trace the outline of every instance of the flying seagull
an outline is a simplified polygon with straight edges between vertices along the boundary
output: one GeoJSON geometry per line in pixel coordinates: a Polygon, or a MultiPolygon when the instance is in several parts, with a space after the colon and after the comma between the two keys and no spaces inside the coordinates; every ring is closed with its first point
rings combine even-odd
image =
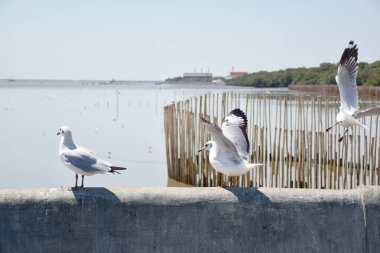
{"type": "Polygon", "coordinates": [[[222,130],[217,125],[212,123],[201,117],[201,122],[205,127],[206,131],[212,136],[213,140],[206,142],[203,148],[198,151],[207,150],[209,151],[209,159],[210,163],[214,169],[228,176],[239,176],[248,172],[249,170],[262,165],[263,164],[253,164],[249,163],[249,142],[247,134],[247,118],[244,112],[239,109],[233,109],[224,120],[222,124],[222,130]]]}
{"type": "Polygon", "coordinates": [[[62,135],[59,147],[59,155],[64,165],[71,169],[76,175],[75,188],[76,189],[78,188],[77,184],[78,180],[78,174],[82,175],[82,182],[81,187],[84,188],[84,176],[91,176],[97,174],[112,174],[116,173],[120,174],[117,170],[126,170],[126,168],[114,166],[112,166],[110,162],[101,160],[96,157],[93,152],[83,147],[77,146],[73,141],[71,129],[67,126],[62,126],[57,134],[58,135],[62,135]]]}
{"type": "Polygon", "coordinates": [[[380,106],[368,109],[363,111],[359,110],[359,102],[357,86],[356,80],[357,76],[358,68],[357,64],[358,54],[358,49],[356,44],[354,44],[354,41],[350,41],[347,48],[345,48],[340,60],[336,77],[336,81],[338,85],[340,96],[341,103],[340,107],[340,111],[337,115],[336,120],[337,122],[332,126],[326,129],[326,133],[332,128],[338,125],[340,125],[346,128],[344,134],[337,140],[341,142],[350,127],[358,126],[368,130],[368,127],[359,122],[359,118],[372,115],[380,115],[380,106]]]}

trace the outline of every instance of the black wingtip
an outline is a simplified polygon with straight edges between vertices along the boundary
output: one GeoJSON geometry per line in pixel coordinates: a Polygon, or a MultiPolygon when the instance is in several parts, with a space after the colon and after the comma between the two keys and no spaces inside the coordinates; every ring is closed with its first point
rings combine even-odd
{"type": "Polygon", "coordinates": [[[229,114],[229,115],[233,115],[237,117],[243,118],[244,122],[247,124],[248,121],[247,118],[246,114],[239,108],[235,108],[237,109],[233,109],[229,114]]]}
{"type": "Polygon", "coordinates": [[[211,122],[202,117],[200,117],[201,122],[204,123],[209,124],[213,124],[211,122]]]}
{"type": "Polygon", "coordinates": [[[353,60],[355,64],[356,64],[358,57],[358,50],[357,45],[356,43],[355,45],[353,40],[351,40],[348,45],[348,47],[346,47],[341,57],[340,61],[340,65],[346,65],[352,62],[353,60]]]}
{"type": "Polygon", "coordinates": [[[246,114],[239,108],[236,108],[231,111],[228,116],[233,116],[238,117],[243,119],[244,123],[245,124],[240,125],[240,127],[247,143],[247,153],[249,153],[250,145],[249,146],[249,141],[247,133],[247,130],[248,122],[246,114]]]}

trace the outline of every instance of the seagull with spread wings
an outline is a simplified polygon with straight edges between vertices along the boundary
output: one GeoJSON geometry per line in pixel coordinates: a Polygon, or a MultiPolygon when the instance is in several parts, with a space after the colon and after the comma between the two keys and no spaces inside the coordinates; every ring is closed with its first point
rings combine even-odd
{"type": "Polygon", "coordinates": [[[255,164],[249,163],[249,142],[247,134],[247,118],[244,112],[239,109],[233,109],[224,120],[222,124],[222,129],[215,124],[212,123],[201,117],[201,122],[205,127],[206,130],[214,140],[206,142],[203,148],[198,151],[207,150],[209,151],[209,159],[210,163],[214,169],[228,176],[238,176],[243,175],[251,169],[261,166],[263,164],[255,164]]]}
{"type": "Polygon", "coordinates": [[[347,48],[345,48],[340,60],[336,77],[336,81],[338,85],[340,96],[341,103],[339,112],[337,115],[336,120],[337,122],[332,126],[326,129],[326,133],[332,128],[338,125],[340,125],[346,128],[344,134],[337,140],[341,142],[350,127],[358,126],[368,130],[367,126],[366,126],[359,122],[359,118],[367,116],[376,115],[380,115],[380,106],[368,109],[363,111],[359,109],[359,102],[357,86],[356,80],[357,76],[358,68],[357,64],[358,54],[358,49],[356,44],[354,44],[354,41],[350,41],[347,48]]]}

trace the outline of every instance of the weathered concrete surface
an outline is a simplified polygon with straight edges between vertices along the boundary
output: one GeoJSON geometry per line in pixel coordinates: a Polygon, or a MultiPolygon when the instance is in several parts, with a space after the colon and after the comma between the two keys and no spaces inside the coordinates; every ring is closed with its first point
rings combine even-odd
{"type": "Polygon", "coordinates": [[[63,189],[0,190],[0,252],[175,252],[380,252],[380,188],[369,187],[355,190],[338,191],[334,190],[302,190],[259,188],[232,189],[210,188],[90,188],[74,191],[63,189]]]}

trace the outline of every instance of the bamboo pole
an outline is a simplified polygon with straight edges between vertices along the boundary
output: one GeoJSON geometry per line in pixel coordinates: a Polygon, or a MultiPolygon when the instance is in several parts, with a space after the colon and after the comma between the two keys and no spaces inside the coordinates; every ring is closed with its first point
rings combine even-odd
{"type": "Polygon", "coordinates": [[[367,132],[355,127],[342,143],[336,142],[342,128],[337,127],[329,133],[323,133],[326,127],[335,122],[334,118],[339,106],[337,99],[289,96],[273,96],[257,94],[245,94],[226,92],[218,94],[208,93],[202,96],[164,106],[164,127],[168,176],[176,180],[189,184],[199,186],[214,186],[224,184],[226,177],[213,169],[210,165],[208,159],[208,152],[197,153],[198,149],[209,139],[209,134],[205,132],[199,120],[200,115],[220,126],[224,116],[232,109],[236,107],[244,107],[248,117],[248,135],[251,142],[249,155],[252,161],[264,164],[262,168],[251,171],[240,178],[239,186],[257,186],[318,188],[333,189],[351,189],[361,184],[368,185],[379,185],[380,179],[379,166],[380,154],[378,117],[366,119],[371,130],[367,132]]]}

